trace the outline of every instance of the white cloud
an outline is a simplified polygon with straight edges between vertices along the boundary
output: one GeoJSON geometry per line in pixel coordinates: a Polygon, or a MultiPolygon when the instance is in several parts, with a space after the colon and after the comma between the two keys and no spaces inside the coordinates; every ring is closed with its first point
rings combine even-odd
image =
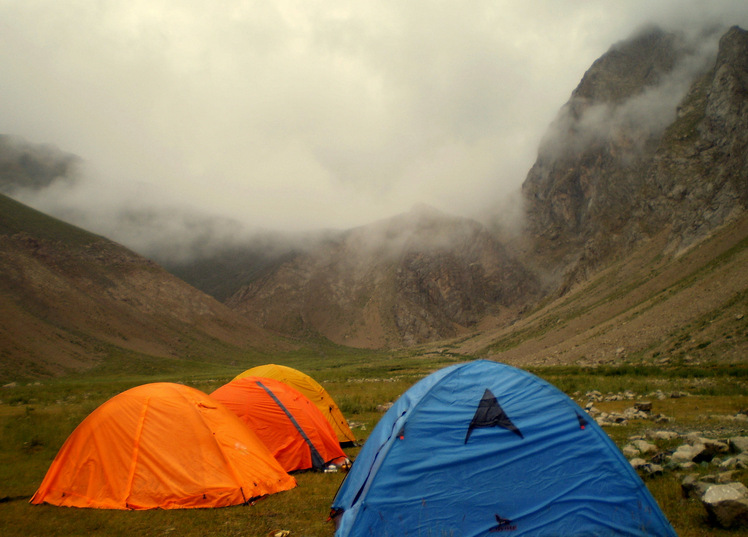
{"type": "Polygon", "coordinates": [[[89,228],[145,249],[145,243],[126,236],[119,222],[106,221],[127,208],[193,211],[235,219],[251,226],[285,229],[356,226],[401,212],[420,202],[466,217],[481,213],[518,188],[534,159],[543,133],[593,60],[645,22],[685,28],[705,20],[748,27],[748,4],[742,1],[652,1],[593,2],[548,0],[527,2],[477,0],[473,2],[396,1],[358,2],[296,0],[214,1],[141,0],[126,2],[0,0],[0,132],[22,136],[33,142],[49,142],[83,157],[94,171],[72,192],[31,200],[51,212],[74,215],[89,228]]]}

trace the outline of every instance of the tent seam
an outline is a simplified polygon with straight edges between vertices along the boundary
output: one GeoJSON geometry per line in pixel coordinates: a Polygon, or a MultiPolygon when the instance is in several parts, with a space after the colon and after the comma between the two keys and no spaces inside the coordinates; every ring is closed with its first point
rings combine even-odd
{"type": "Polygon", "coordinates": [[[313,466],[316,467],[323,468],[326,462],[313,444],[311,440],[301,426],[286,407],[282,403],[271,390],[264,385],[261,381],[256,381],[257,385],[261,387],[273,400],[282,410],[305,441],[309,448],[313,466]],[[317,464],[314,463],[316,459],[317,464]]]}
{"type": "Polygon", "coordinates": [[[138,424],[138,428],[136,434],[134,442],[129,474],[127,484],[125,488],[125,494],[122,502],[127,506],[129,505],[128,500],[131,494],[133,481],[140,448],[140,442],[144,425],[145,418],[150,405],[151,396],[148,396],[145,401],[141,413],[138,424]]]}

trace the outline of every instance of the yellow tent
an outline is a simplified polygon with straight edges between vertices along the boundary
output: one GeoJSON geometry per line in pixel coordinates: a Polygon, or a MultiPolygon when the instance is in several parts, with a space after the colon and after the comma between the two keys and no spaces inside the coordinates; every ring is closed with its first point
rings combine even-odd
{"type": "Polygon", "coordinates": [[[153,383],[130,389],[114,397],[97,408],[76,428],[59,451],[31,503],[36,504],[47,503],[60,506],[114,509],[146,509],[210,508],[248,503],[251,499],[296,487],[295,479],[285,472],[263,443],[236,415],[212,398],[196,389],[173,383],[153,383]]]}
{"type": "Polygon", "coordinates": [[[251,376],[270,378],[283,382],[304,395],[317,406],[330,423],[337,436],[338,441],[342,444],[355,443],[356,439],[345,418],[333,399],[322,386],[311,377],[295,369],[285,366],[273,364],[267,364],[249,369],[238,375],[234,380],[251,376]]]}

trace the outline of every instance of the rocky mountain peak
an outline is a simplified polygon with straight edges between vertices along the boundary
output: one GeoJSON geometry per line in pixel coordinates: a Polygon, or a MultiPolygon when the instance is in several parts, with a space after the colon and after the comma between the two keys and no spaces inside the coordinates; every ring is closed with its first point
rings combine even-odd
{"type": "Polygon", "coordinates": [[[630,39],[614,44],[605,55],[594,62],[572,94],[572,104],[578,106],[583,102],[591,104],[602,103],[620,103],[640,93],[645,88],[657,85],[665,74],[673,69],[682,52],[678,47],[676,36],[656,26],[650,26],[641,30],[630,39]]]}
{"type": "Polygon", "coordinates": [[[588,270],[604,260],[624,252],[628,247],[674,223],[676,212],[682,229],[699,216],[697,206],[709,205],[721,191],[724,196],[708,229],[725,219],[745,189],[745,76],[744,31],[735,27],[724,34],[717,48],[718,34],[707,32],[694,39],[652,28],[614,46],[591,66],[550,128],[538,152],[538,157],[523,185],[528,215],[528,228],[538,254],[551,259],[558,276],[588,270]],[[700,200],[689,208],[671,202],[689,195],[700,200]],[[732,181],[734,189],[728,196],[720,185],[732,181]]]}

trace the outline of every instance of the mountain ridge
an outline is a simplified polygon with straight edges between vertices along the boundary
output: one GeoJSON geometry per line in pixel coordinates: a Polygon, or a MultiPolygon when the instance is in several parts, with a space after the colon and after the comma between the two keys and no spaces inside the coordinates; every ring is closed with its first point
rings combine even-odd
{"type": "Polygon", "coordinates": [[[330,241],[317,251],[298,255],[264,278],[242,288],[225,302],[232,308],[247,315],[261,325],[281,332],[295,334],[318,333],[340,344],[369,347],[412,345],[448,335],[456,335],[478,322],[481,313],[488,309],[515,306],[522,298],[529,299],[537,285],[529,272],[524,285],[515,285],[520,278],[507,278],[509,274],[521,273],[525,270],[507,255],[504,249],[481,224],[473,220],[449,216],[434,210],[421,207],[391,218],[349,230],[337,241],[330,241]]]}

